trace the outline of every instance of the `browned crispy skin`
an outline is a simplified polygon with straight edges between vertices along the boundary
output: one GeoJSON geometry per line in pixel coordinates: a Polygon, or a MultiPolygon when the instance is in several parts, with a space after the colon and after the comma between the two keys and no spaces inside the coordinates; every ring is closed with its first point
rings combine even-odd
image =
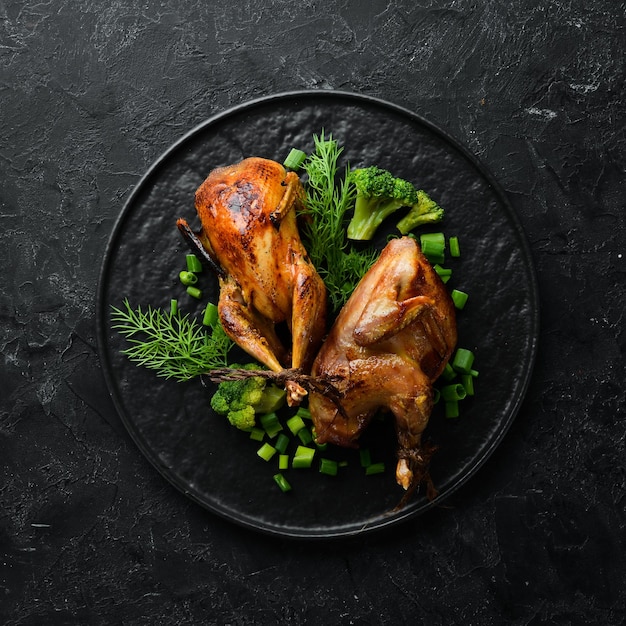
{"type": "MultiPolygon", "coordinates": [[[[296,212],[302,205],[304,193],[298,176],[275,161],[253,157],[232,165],[213,170],[196,192],[196,209],[202,225],[199,239],[210,256],[223,271],[219,273],[220,291],[218,310],[222,325],[233,341],[270,369],[277,372],[291,367],[309,371],[326,329],[326,290],[322,280],[308,258],[297,229],[296,212]],[[284,346],[276,332],[275,325],[285,323],[291,334],[291,345],[284,346]]],[[[296,405],[304,391],[293,384],[290,390],[290,401],[296,405]]]]}
{"type": "Polygon", "coordinates": [[[457,337],[454,305],[444,285],[422,253],[414,238],[404,237],[389,242],[376,262],[361,281],[337,318],[313,365],[312,375],[336,377],[336,385],[341,393],[345,416],[339,413],[335,404],[319,393],[311,393],[309,404],[319,443],[330,442],[338,445],[354,447],[373,416],[380,410],[390,410],[395,420],[398,442],[397,481],[406,489],[413,489],[420,480],[427,480],[427,453],[422,447],[422,435],[431,414],[433,399],[433,382],[438,378],[449,359],[456,344],[457,337]]]}

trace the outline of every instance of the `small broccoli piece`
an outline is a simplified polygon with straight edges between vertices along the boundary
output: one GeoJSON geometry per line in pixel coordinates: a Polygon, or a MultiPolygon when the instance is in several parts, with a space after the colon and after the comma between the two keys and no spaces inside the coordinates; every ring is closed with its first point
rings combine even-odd
{"type": "Polygon", "coordinates": [[[250,430],[255,426],[256,422],[255,418],[256,414],[253,407],[251,405],[247,405],[242,408],[237,410],[232,410],[227,413],[227,418],[231,425],[241,430],[250,430]]]}
{"type": "MultiPolygon", "coordinates": [[[[220,415],[225,415],[232,425],[242,430],[248,430],[255,425],[255,414],[274,411],[281,407],[286,397],[286,392],[272,383],[268,383],[266,379],[260,376],[256,377],[220,382],[210,402],[211,408],[220,415]]],[[[248,364],[244,365],[233,365],[232,368],[247,369],[261,369],[257,364],[248,364]]]]}
{"type": "Polygon", "coordinates": [[[422,190],[417,190],[417,202],[412,205],[408,213],[397,223],[397,227],[400,232],[405,235],[415,228],[423,224],[440,222],[443,217],[445,211],[422,190]]]}
{"type": "Polygon", "coordinates": [[[356,194],[354,212],[347,229],[347,237],[354,240],[370,240],[384,219],[402,207],[414,205],[418,200],[417,191],[413,184],[403,179],[397,177],[388,171],[375,166],[351,170],[349,179],[356,189],[356,194]]]}

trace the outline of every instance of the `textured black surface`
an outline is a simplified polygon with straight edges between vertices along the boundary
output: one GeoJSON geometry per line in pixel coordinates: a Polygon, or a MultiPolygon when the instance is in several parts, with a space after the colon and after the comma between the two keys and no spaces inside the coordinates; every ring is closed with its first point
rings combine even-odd
{"type": "MultiPolygon", "coordinates": [[[[445,135],[412,113],[378,100],[330,90],[274,95],[233,108],[201,125],[164,154],[135,189],[116,226],[105,257],[98,303],[99,338],[108,383],[121,415],[142,451],[173,484],[209,509],[252,528],[288,536],[327,537],[358,534],[403,520],[438,505],[476,471],[503,437],[523,400],[536,355],[539,314],[534,270],[523,232],[509,203],[481,165],[445,135]],[[445,265],[454,271],[448,286],[470,292],[472,300],[459,315],[459,346],[472,349],[477,355],[474,367],[479,369],[478,396],[462,404],[463,419],[448,421],[437,411],[427,435],[440,449],[431,467],[440,497],[430,503],[423,493],[400,511],[393,511],[402,494],[394,484],[395,450],[394,440],[372,441],[372,454],[388,468],[385,479],[364,478],[357,455],[334,451],[341,458],[352,459],[341,480],[329,480],[307,471],[287,474],[295,489],[287,498],[274,485],[275,462],[265,468],[254,453],[254,446],[207,409],[207,394],[197,382],[185,386],[157,379],[154,374],[139,370],[121,354],[126,344],[112,329],[111,306],[120,307],[125,297],[134,305],[168,308],[170,299],[177,296],[182,313],[197,313],[208,300],[216,303],[217,281],[209,273],[199,283],[206,297],[199,303],[187,295],[176,279],[187,249],[173,223],[179,214],[196,222],[193,195],[209,170],[254,155],[281,161],[293,145],[312,151],[312,133],[332,132],[353,166],[376,163],[410,179],[419,171],[420,184],[449,209],[444,225],[446,234],[459,234],[465,254],[462,261],[449,258],[445,265]]],[[[397,218],[388,220],[376,235],[382,248],[397,218]]]]}
{"type": "Polygon", "coordinates": [[[5,624],[401,624],[622,624],[626,603],[623,587],[625,542],[624,301],[624,2],[616,2],[385,2],[222,2],[208,3],[89,1],[77,5],[54,0],[48,3],[8,2],[0,4],[0,194],[2,225],[0,304],[2,351],[0,445],[2,456],[0,544],[3,550],[0,616],[5,624]],[[480,157],[506,191],[527,234],[538,277],[542,319],[538,358],[525,403],[501,444],[480,471],[441,506],[384,534],[323,544],[266,538],[209,514],[168,484],[136,449],[109,398],[96,348],[95,297],[99,270],[113,226],[131,192],[152,162],[173,142],[211,116],[254,97],[301,88],[346,90],[381,97],[417,112],[447,130],[480,157]]]}

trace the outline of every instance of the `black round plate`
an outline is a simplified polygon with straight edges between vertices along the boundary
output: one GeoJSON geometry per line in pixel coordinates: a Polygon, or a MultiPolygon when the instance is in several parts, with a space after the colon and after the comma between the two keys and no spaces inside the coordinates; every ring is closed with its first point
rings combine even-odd
{"type": "MultiPolygon", "coordinates": [[[[514,211],[490,174],[468,151],[437,127],[410,111],[375,98],[348,93],[321,90],[280,94],[243,104],[209,119],[177,142],[150,168],[130,197],[115,226],[104,259],[99,286],[98,338],[106,381],[117,410],[140,450],[173,485],[210,511],[248,527],[282,536],[313,538],[348,536],[385,527],[416,516],[439,504],[478,470],[501,440],[515,416],[526,391],[538,344],[538,304],[536,280],[526,239],[514,211]],[[272,480],[276,468],[256,457],[257,445],[210,411],[208,391],[197,380],[186,383],[167,381],[122,357],[123,339],[111,329],[110,309],[128,298],[132,306],[169,307],[170,298],[177,297],[184,312],[199,313],[199,305],[185,294],[177,280],[187,250],[174,224],[180,215],[195,223],[194,193],[211,169],[254,155],[282,161],[292,146],[312,150],[312,136],[324,130],[346,147],[345,158],[354,166],[377,164],[413,181],[430,193],[447,211],[441,230],[460,239],[463,258],[445,263],[454,270],[450,285],[471,294],[466,307],[459,315],[459,345],[476,351],[476,396],[463,402],[459,419],[445,419],[436,409],[425,435],[439,447],[430,468],[440,496],[430,503],[421,492],[403,510],[393,511],[402,494],[394,479],[395,447],[392,431],[381,430],[378,438],[369,438],[375,460],[384,460],[388,469],[384,474],[365,477],[354,451],[340,451],[350,463],[334,479],[314,471],[287,470],[294,490],[284,495],[272,480]]],[[[216,283],[209,275],[201,277],[205,293],[216,302],[216,283]]]]}

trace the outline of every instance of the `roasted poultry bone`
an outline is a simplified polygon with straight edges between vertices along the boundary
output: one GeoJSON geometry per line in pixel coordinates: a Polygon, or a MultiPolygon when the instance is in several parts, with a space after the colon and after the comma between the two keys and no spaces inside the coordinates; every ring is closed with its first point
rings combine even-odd
{"type": "MultiPolygon", "coordinates": [[[[178,219],[178,228],[193,246],[199,247],[218,275],[220,290],[218,310],[221,323],[229,337],[258,361],[277,373],[288,368],[308,372],[326,329],[326,291],[324,283],[309,260],[298,232],[295,212],[302,207],[304,192],[298,176],[293,172],[287,173],[282,165],[274,161],[258,158],[248,158],[236,164],[213,170],[196,192],[195,205],[203,229],[195,234],[184,219],[178,219]],[[276,331],[276,326],[283,323],[291,333],[291,346],[284,346],[276,331]]],[[[289,403],[296,406],[307,393],[298,383],[290,380],[287,385],[289,403]]]]}
{"type": "Polygon", "coordinates": [[[312,375],[332,378],[342,396],[343,416],[337,409],[336,405],[321,393],[310,393],[309,404],[319,443],[330,442],[342,446],[357,447],[359,437],[375,414],[381,410],[389,410],[394,415],[398,442],[397,482],[407,491],[404,501],[421,482],[429,485],[431,497],[435,492],[428,473],[429,450],[422,444],[422,434],[428,422],[433,406],[433,383],[442,372],[456,344],[457,336],[454,305],[444,285],[413,239],[404,237],[391,240],[357,287],[339,314],[313,365],[312,375]]]}

